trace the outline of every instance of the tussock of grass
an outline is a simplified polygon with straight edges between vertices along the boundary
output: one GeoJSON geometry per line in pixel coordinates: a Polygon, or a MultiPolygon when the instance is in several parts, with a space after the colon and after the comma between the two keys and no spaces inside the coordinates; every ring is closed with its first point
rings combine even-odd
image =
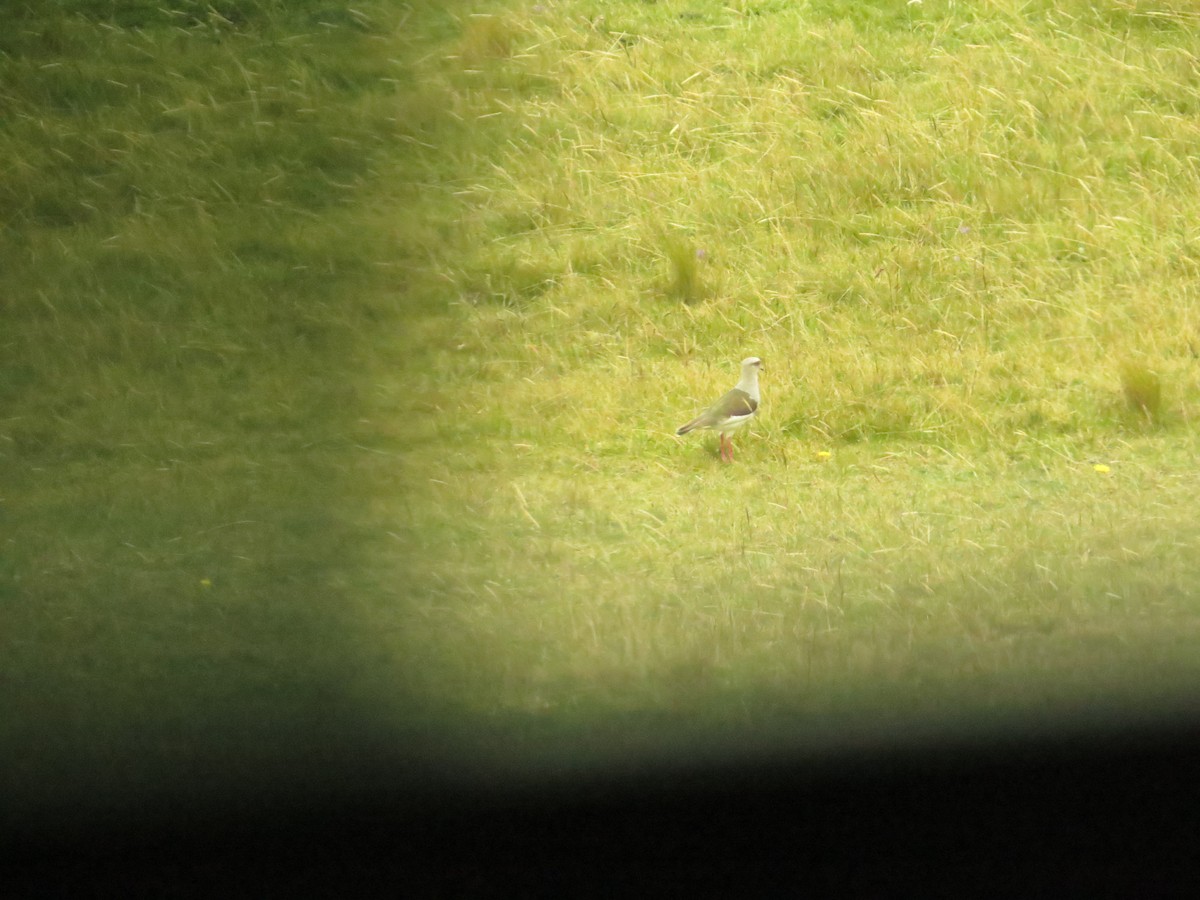
{"type": "Polygon", "coordinates": [[[709,295],[709,291],[703,282],[700,270],[703,263],[707,258],[707,252],[674,235],[667,235],[662,239],[663,251],[670,268],[670,278],[666,285],[666,293],[671,298],[689,303],[698,302],[709,295]]]}
{"type": "Polygon", "coordinates": [[[1131,412],[1152,424],[1158,423],[1162,415],[1162,386],[1160,378],[1153,372],[1141,364],[1133,361],[1124,361],[1120,371],[1122,388],[1127,406],[1131,412]]]}
{"type": "Polygon", "coordinates": [[[492,60],[506,59],[513,54],[522,36],[521,30],[511,18],[485,13],[479,13],[468,16],[465,21],[459,45],[459,57],[467,67],[482,65],[492,60]]]}

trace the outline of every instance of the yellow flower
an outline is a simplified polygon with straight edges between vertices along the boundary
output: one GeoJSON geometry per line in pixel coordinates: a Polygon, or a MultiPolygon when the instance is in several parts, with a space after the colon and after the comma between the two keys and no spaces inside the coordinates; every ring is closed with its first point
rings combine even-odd
{"type": "Polygon", "coordinates": [[[830,451],[826,450],[820,450],[822,451],[817,451],[815,455],[818,460],[824,461],[830,459],[832,455],[830,451]]]}
{"type": "Polygon", "coordinates": [[[209,578],[202,578],[199,583],[202,588],[207,588],[211,587],[212,583],[209,578]]]}
{"type": "Polygon", "coordinates": [[[1093,470],[1100,474],[1108,474],[1111,470],[1109,466],[1101,463],[1093,464],[1093,470]]]}

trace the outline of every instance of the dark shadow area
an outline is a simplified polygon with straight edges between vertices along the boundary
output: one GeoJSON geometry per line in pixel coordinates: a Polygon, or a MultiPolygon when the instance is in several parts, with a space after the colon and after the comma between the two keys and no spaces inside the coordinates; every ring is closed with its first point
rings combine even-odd
{"type": "Polygon", "coordinates": [[[426,740],[360,733],[309,740],[239,772],[234,759],[214,760],[140,794],[6,817],[5,856],[13,862],[7,895],[504,896],[656,895],[660,892],[757,896],[802,887],[840,895],[1011,895],[1176,894],[1200,874],[1193,843],[1200,799],[1200,719],[1190,713],[1127,721],[1081,720],[1056,727],[872,736],[851,745],[789,752],[787,741],[750,749],[680,748],[679,762],[540,777],[532,766],[520,777],[464,776],[465,764],[426,740]]]}

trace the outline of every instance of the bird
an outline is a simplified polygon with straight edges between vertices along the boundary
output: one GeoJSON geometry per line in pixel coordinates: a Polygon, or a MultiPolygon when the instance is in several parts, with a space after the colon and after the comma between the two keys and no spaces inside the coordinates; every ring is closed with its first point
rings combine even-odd
{"type": "Polygon", "coordinates": [[[707,428],[718,432],[720,441],[720,457],[723,462],[733,462],[733,446],[730,435],[753,418],[757,411],[760,401],[758,374],[763,367],[762,359],[755,357],[748,357],[741,362],[741,377],[736,386],[700,415],[677,429],[676,435],[684,435],[697,428],[707,428]]]}

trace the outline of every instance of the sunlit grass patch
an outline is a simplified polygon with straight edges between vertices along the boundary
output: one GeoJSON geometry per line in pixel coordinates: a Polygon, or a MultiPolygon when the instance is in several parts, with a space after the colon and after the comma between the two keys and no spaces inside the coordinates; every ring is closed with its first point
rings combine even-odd
{"type": "MultiPolygon", "coordinates": [[[[457,306],[446,324],[460,344],[458,397],[441,391],[443,443],[396,439],[437,500],[411,500],[403,534],[438,523],[410,568],[427,573],[431,605],[415,604],[421,647],[442,647],[454,703],[543,714],[647,707],[700,710],[788,694],[807,709],[896,682],[915,709],[922,685],[977,684],[989,702],[1013,702],[1019,683],[1086,691],[1054,658],[1101,666],[1106,654],[1132,662],[1154,639],[1138,630],[1141,651],[1121,651],[1118,636],[1156,591],[1178,598],[1184,544],[1146,523],[1190,516],[1167,495],[1186,481],[1187,432],[1132,431],[1115,403],[1111,361],[1153,349],[1174,384],[1190,358],[1196,307],[1186,242],[1189,123],[1164,111],[1182,78],[1177,33],[1131,45],[1084,6],[1061,10],[1057,31],[1012,9],[958,15],[917,8],[867,28],[856,12],[824,20],[796,7],[732,8],[695,15],[668,5],[580,6],[531,14],[506,81],[496,81],[476,123],[489,134],[461,171],[460,241],[440,257],[445,273],[477,272],[473,284],[527,270],[529,290],[501,289],[502,303],[457,306]],[[764,357],[763,409],[738,440],[738,464],[722,469],[704,448],[675,441],[670,431],[727,383],[737,360],[751,353],[764,357]],[[1178,568],[1160,577],[1135,560],[1166,554],[1178,568]],[[519,87],[520,69],[541,80],[537,90],[519,87]],[[1151,491],[1159,513],[1129,501],[1151,491]],[[478,672],[467,660],[495,659],[478,672]]],[[[1187,418],[1197,383],[1182,374],[1170,404],[1187,418]]],[[[402,415],[402,392],[386,390],[385,408],[402,415]]]]}

